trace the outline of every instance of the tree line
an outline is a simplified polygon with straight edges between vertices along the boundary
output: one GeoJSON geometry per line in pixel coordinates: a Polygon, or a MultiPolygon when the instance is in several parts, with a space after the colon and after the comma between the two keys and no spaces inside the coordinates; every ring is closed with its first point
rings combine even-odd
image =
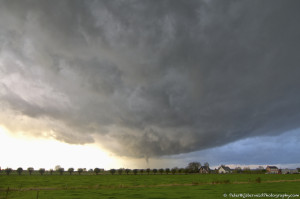
{"type": "MultiPolygon", "coordinates": [[[[75,169],[71,167],[66,170],[58,165],[53,169],[47,170],[43,168],[36,170],[35,171],[33,167],[28,167],[25,171],[22,167],[17,168],[15,171],[18,175],[21,175],[26,171],[27,174],[31,175],[34,173],[39,173],[40,175],[44,175],[45,173],[49,175],[58,174],[62,175],[66,173],[70,175],[74,174],[75,173],[79,175],[83,174],[91,174],[93,173],[97,175],[100,174],[112,174],[112,175],[116,174],[120,175],[125,174],[129,175],[130,174],[135,174],[133,175],[142,174],[177,174],[182,174],[195,173],[199,172],[199,169],[201,165],[199,162],[191,162],[193,163],[189,163],[187,167],[183,168],[173,167],[175,168],[165,168],[155,169],[157,168],[151,169],[150,168],[144,169],[125,169],[125,168],[105,170],[104,169],[96,168],[87,170],[84,168],[78,168],[75,172],[75,169]]],[[[14,170],[10,168],[3,169],[2,171],[0,166],[0,173],[3,171],[8,175],[10,175],[14,170]]],[[[208,165],[208,162],[204,164],[208,165]]]]}
{"type": "MultiPolygon", "coordinates": [[[[32,175],[33,173],[43,175],[45,174],[50,175],[57,174],[62,175],[67,174],[72,175],[76,173],[77,175],[86,174],[90,174],[88,175],[95,174],[95,175],[102,174],[109,174],[113,175],[116,174],[120,175],[124,174],[128,175],[131,174],[135,175],[140,174],[182,174],[199,173],[199,171],[202,166],[200,162],[191,162],[184,168],[180,168],[176,167],[169,169],[171,168],[149,169],[151,168],[143,169],[125,169],[125,168],[105,170],[104,169],[96,168],[87,170],[84,168],[78,168],[75,172],[75,169],[71,167],[66,170],[58,165],[53,169],[47,170],[43,168],[36,170],[35,171],[33,167],[29,167],[25,170],[21,167],[17,168],[15,171],[11,168],[7,168],[3,170],[0,169],[0,173],[4,171],[5,175],[10,175],[14,171],[16,174],[21,175],[26,171],[27,174],[32,175]]],[[[243,173],[247,174],[256,173],[265,173],[266,170],[261,166],[253,171],[248,167],[240,168],[242,167],[237,167],[231,171],[233,173],[243,173]]],[[[209,163],[205,162],[203,166],[209,169],[209,163]]],[[[218,173],[216,168],[215,170],[210,170],[210,173],[218,173]]],[[[300,168],[297,169],[300,171],[300,168]]]]}
{"type": "Polygon", "coordinates": [[[78,175],[85,174],[112,174],[112,175],[116,174],[120,175],[124,174],[127,175],[131,174],[135,175],[140,174],[174,174],[179,173],[177,174],[186,173],[184,174],[192,173],[189,169],[185,168],[177,168],[177,167],[170,169],[171,168],[149,169],[151,168],[143,169],[125,169],[121,168],[119,169],[115,169],[105,170],[98,168],[91,169],[87,171],[82,168],[78,168],[75,172],[74,168],[68,168],[66,171],[64,168],[60,168],[56,170],[51,169],[47,170],[43,168],[36,170],[32,167],[27,168],[27,170],[25,170],[21,167],[20,167],[15,170],[8,168],[5,169],[0,171],[0,173],[3,172],[7,175],[13,174],[11,173],[14,172],[19,175],[21,175],[25,172],[30,175],[39,173],[37,174],[43,175],[45,174],[50,175],[57,174],[62,175],[67,174],[72,175],[75,173],[78,175]]]}

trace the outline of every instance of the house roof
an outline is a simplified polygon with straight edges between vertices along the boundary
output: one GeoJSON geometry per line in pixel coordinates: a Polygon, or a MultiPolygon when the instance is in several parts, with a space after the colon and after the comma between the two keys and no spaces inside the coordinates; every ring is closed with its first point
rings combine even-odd
{"type": "Polygon", "coordinates": [[[225,166],[220,166],[219,169],[222,168],[226,171],[231,171],[231,169],[229,167],[225,166]]]}
{"type": "Polygon", "coordinates": [[[203,166],[199,169],[203,169],[208,171],[209,170],[211,169],[207,166],[203,166]]]}
{"type": "Polygon", "coordinates": [[[279,169],[275,166],[267,166],[267,168],[274,169],[279,169]]]}

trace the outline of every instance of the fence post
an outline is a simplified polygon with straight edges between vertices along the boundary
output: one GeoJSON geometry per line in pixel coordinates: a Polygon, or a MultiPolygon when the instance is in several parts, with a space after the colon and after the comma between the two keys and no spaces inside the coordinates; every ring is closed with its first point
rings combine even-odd
{"type": "Polygon", "coordinates": [[[5,198],[7,199],[8,198],[9,188],[9,186],[6,191],[6,197],[5,198]]]}

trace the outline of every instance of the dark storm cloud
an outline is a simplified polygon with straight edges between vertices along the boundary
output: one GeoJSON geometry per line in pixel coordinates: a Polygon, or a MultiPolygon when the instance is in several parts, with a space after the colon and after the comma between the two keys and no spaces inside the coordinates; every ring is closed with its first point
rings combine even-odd
{"type": "MultiPolygon", "coordinates": [[[[29,123],[40,123],[39,130],[45,134],[70,143],[83,143],[96,142],[120,155],[147,157],[183,153],[214,147],[247,137],[265,135],[275,135],[299,127],[300,111],[299,76],[299,41],[300,29],[298,25],[299,14],[298,10],[299,2],[294,1],[220,1],[33,1],[0,1],[0,46],[1,104],[5,114],[27,118],[29,123]]],[[[3,125],[13,129],[12,123],[3,119],[3,125]]],[[[33,131],[27,125],[28,133],[33,131]]],[[[25,125],[23,120],[18,125],[25,125]]]]}

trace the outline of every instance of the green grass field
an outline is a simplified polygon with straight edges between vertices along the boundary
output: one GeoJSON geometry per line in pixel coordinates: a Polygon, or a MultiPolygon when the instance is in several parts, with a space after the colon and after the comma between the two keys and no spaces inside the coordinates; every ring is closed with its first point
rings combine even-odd
{"type": "Polygon", "coordinates": [[[0,175],[0,199],[28,198],[51,199],[63,198],[68,199],[85,198],[89,199],[96,198],[104,198],[117,199],[128,198],[132,199],[137,198],[159,199],[170,198],[224,198],[223,194],[238,193],[268,193],[279,194],[283,193],[292,194],[300,194],[300,175],[277,175],[255,174],[231,174],[223,175],[217,174],[203,175],[199,174],[179,175],[149,175],[145,174],[143,175],[51,175],[43,175],[45,176],[35,175],[30,176],[28,175],[0,175]],[[260,184],[257,179],[260,177],[261,181],[260,184]]]}

